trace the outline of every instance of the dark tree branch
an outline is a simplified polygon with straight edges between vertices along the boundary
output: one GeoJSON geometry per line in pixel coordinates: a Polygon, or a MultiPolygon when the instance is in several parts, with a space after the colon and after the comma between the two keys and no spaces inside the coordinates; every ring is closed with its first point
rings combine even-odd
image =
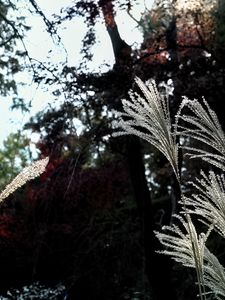
{"type": "MultiPolygon", "coordinates": [[[[153,52],[150,52],[145,54],[136,60],[134,61],[133,65],[135,65],[141,62],[145,59],[147,58],[161,53],[167,51],[169,52],[171,49],[168,47],[164,47],[166,48],[159,49],[153,52]]],[[[209,51],[209,49],[203,45],[197,45],[193,44],[187,45],[183,45],[177,44],[178,52],[180,47],[180,50],[191,49],[198,49],[206,52],[213,56],[213,53],[209,51]]]]}
{"type": "Polygon", "coordinates": [[[26,55],[30,63],[30,65],[33,71],[33,74],[35,74],[35,71],[33,66],[31,57],[30,57],[27,49],[22,36],[20,34],[18,30],[15,26],[13,22],[9,21],[0,11],[0,18],[2,18],[13,30],[16,37],[20,40],[25,51],[25,55],[26,55]]]}
{"type": "Polygon", "coordinates": [[[114,14],[112,1],[108,1],[104,0],[106,1],[99,1],[99,4],[102,9],[106,27],[111,40],[112,45],[115,59],[116,63],[126,63],[131,60],[131,48],[121,37],[118,30],[117,23],[116,25],[114,14]]]}
{"type": "Polygon", "coordinates": [[[52,34],[56,34],[56,30],[53,26],[52,22],[50,22],[43,12],[37,4],[35,0],[29,0],[29,1],[35,10],[36,13],[41,16],[47,28],[49,33],[52,34]]]}
{"type": "Polygon", "coordinates": [[[134,61],[133,65],[135,65],[141,62],[145,59],[151,56],[153,56],[169,50],[169,48],[168,47],[164,47],[166,48],[159,49],[153,52],[150,52],[145,54],[136,60],[134,61]]]}

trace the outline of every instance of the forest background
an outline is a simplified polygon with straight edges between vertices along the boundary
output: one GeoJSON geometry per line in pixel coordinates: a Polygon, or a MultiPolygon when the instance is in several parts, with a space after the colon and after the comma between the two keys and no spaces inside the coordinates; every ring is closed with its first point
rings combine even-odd
{"type": "MultiPolygon", "coordinates": [[[[128,97],[129,90],[138,88],[133,84],[136,75],[144,81],[154,78],[161,93],[169,98],[171,114],[174,118],[183,96],[200,99],[204,97],[216,112],[223,127],[225,126],[223,114],[225,63],[224,57],[225,37],[225,2],[221,0],[207,1],[155,0],[151,8],[147,7],[139,19],[132,14],[139,1],[95,0],[80,1],[75,0],[63,7],[60,13],[47,18],[38,3],[32,0],[20,1],[0,1],[0,37],[1,57],[0,92],[5,101],[11,101],[11,108],[25,112],[32,111],[32,100],[21,96],[21,85],[18,81],[28,72],[34,86],[45,86],[46,92],[52,91],[49,105],[28,120],[22,130],[9,135],[0,151],[0,188],[4,187],[17,173],[33,159],[34,146],[29,137],[31,133],[36,133],[35,151],[40,158],[50,156],[50,161],[44,174],[18,191],[1,204],[0,225],[0,295],[15,294],[24,286],[38,282],[53,289],[58,283],[64,287],[57,297],[68,297],[65,299],[168,299],[196,299],[195,273],[184,270],[155,251],[162,248],[152,232],[171,222],[171,215],[176,208],[180,196],[176,181],[167,162],[154,148],[135,137],[112,137],[113,129],[112,122],[116,117],[112,111],[121,109],[121,100],[128,97]],[[76,43],[77,22],[84,22],[86,30],[80,49],[81,61],[73,64],[67,61],[55,62],[51,59],[53,50],[49,48],[47,60],[39,61],[31,57],[25,43],[25,37],[30,28],[28,14],[34,14],[42,20],[47,34],[58,51],[67,52],[60,36],[60,30],[65,26],[74,26],[74,35],[70,37],[76,43]],[[97,71],[90,67],[94,64],[93,48],[97,44],[96,27],[98,22],[102,22],[109,37],[109,45],[114,56],[114,66],[101,65],[97,71]],[[142,43],[130,45],[121,36],[116,17],[121,11],[129,16],[143,35],[142,43]],[[81,130],[77,130],[78,119],[81,130]]],[[[180,163],[182,175],[187,181],[199,174],[200,162],[188,160],[180,154],[180,163]]],[[[218,236],[213,236],[212,243],[215,252],[222,262],[225,260],[223,243],[218,236]]],[[[188,139],[182,143],[191,144],[188,139]]]]}

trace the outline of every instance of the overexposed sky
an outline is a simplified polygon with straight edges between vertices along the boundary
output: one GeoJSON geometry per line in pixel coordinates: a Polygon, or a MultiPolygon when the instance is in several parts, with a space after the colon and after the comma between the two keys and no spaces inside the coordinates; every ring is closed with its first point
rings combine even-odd
{"type": "MultiPolygon", "coordinates": [[[[28,15],[26,23],[32,27],[24,41],[30,56],[39,61],[46,61],[46,57],[56,63],[64,62],[67,59],[70,66],[76,66],[81,61],[80,51],[82,40],[86,31],[86,27],[82,18],[77,18],[71,21],[64,23],[58,31],[67,53],[62,47],[56,47],[46,31],[45,26],[41,18],[35,15],[28,15]],[[51,53],[48,52],[52,49],[51,53]]],[[[46,107],[51,98],[51,90],[46,90],[44,86],[37,86],[32,80],[32,76],[25,71],[17,76],[17,79],[27,83],[27,86],[18,86],[19,97],[32,101],[32,108],[30,114],[22,115],[20,111],[10,111],[9,107],[11,104],[10,99],[0,97],[0,148],[4,139],[8,136],[10,132],[14,132],[22,128],[32,115],[46,107]]],[[[94,69],[98,70],[101,65],[105,62],[112,66],[114,62],[113,54],[110,40],[103,21],[96,23],[97,40],[99,40],[93,48],[93,60],[90,64],[90,69],[94,69]]],[[[122,38],[130,45],[140,44],[142,40],[142,36],[135,22],[122,10],[117,13],[116,19],[122,38]]],[[[60,14],[60,9],[70,4],[72,0],[56,0],[52,1],[40,0],[36,1],[47,17],[51,20],[53,14],[60,14]]],[[[146,5],[149,9],[151,7],[153,0],[139,0],[140,4],[135,6],[132,12],[136,19],[139,19],[146,5]]],[[[21,7],[19,12],[22,16],[25,11],[21,3],[21,7]]]]}

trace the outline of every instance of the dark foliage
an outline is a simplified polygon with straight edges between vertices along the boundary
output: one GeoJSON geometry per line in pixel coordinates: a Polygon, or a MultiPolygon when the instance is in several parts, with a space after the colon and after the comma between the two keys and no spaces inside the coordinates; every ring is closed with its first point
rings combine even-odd
{"type": "Polygon", "coordinates": [[[122,294],[141,284],[133,276],[133,272],[143,272],[143,266],[140,256],[135,256],[136,252],[142,251],[140,236],[140,231],[137,212],[133,203],[128,176],[123,163],[119,162],[109,162],[100,168],[91,168],[81,169],[80,164],[70,159],[50,161],[46,171],[36,183],[31,184],[21,193],[12,198],[2,206],[1,229],[1,247],[0,251],[1,273],[1,290],[9,288],[13,283],[17,285],[31,280],[40,280],[50,284],[58,280],[64,280],[67,286],[74,286],[74,296],[79,294],[79,289],[84,289],[87,299],[107,299],[120,298],[122,294]],[[112,290],[112,298],[107,294],[112,290]],[[108,277],[109,269],[112,276],[108,277]]]}
{"type": "MultiPolygon", "coordinates": [[[[63,9],[60,16],[54,16],[54,21],[48,24],[50,32],[56,33],[58,28],[66,21],[82,17],[88,29],[81,50],[83,60],[80,66],[46,66],[39,64],[34,80],[48,85],[59,84],[54,93],[55,99],[63,95],[66,101],[60,106],[40,113],[29,121],[26,127],[42,135],[37,146],[43,155],[50,155],[51,159],[46,172],[41,178],[11,199],[2,209],[2,245],[1,258],[2,278],[5,286],[35,279],[50,281],[64,280],[68,288],[71,299],[131,299],[136,291],[138,299],[149,299],[152,291],[152,299],[186,299],[178,290],[183,286],[179,267],[172,265],[167,259],[155,253],[160,246],[154,237],[152,230],[170,222],[173,206],[179,199],[176,182],[171,173],[171,169],[157,152],[133,138],[111,138],[112,128],[111,121],[114,117],[111,113],[112,109],[121,110],[121,99],[128,97],[128,90],[133,87],[133,77],[138,76],[144,80],[155,78],[162,93],[170,91],[170,104],[173,117],[183,95],[193,98],[205,97],[218,114],[223,124],[224,73],[224,61],[222,54],[224,40],[222,26],[223,7],[215,15],[203,10],[176,14],[167,1],[156,1],[151,11],[147,11],[138,24],[144,33],[144,39],[140,49],[134,49],[121,38],[115,17],[117,9],[125,9],[132,17],[132,9],[136,1],[89,1],[74,1],[73,6],[63,9]],[[116,64],[106,73],[88,71],[88,63],[92,58],[91,50],[96,41],[95,32],[95,24],[102,16],[111,41],[116,64]],[[76,118],[80,119],[84,127],[82,134],[78,136],[73,124],[76,118]],[[150,152],[150,157],[143,159],[143,155],[150,152]],[[216,39],[211,33],[215,28],[216,39]],[[146,167],[149,171],[148,177],[145,174],[146,167]],[[193,22],[189,23],[191,17],[193,22]]],[[[195,176],[199,172],[193,163],[193,174],[186,174],[187,161],[180,155],[183,176],[195,176]]],[[[194,281],[192,274],[188,274],[188,284],[192,285],[194,281]]],[[[43,17],[39,8],[33,5],[37,13],[43,17]]]]}

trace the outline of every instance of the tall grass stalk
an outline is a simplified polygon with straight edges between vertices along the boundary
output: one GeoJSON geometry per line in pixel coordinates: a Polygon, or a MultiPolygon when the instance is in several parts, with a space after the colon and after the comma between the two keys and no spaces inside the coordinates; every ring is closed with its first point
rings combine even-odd
{"type": "Polygon", "coordinates": [[[215,230],[225,238],[225,182],[223,174],[216,174],[211,170],[208,175],[201,171],[201,178],[190,184],[198,191],[187,197],[182,189],[182,178],[179,172],[178,159],[178,151],[179,147],[183,148],[188,156],[193,159],[201,159],[211,165],[215,166],[221,171],[225,171],[225,135],[214,111],[212,110],[203,98],[203,105],[197,100],[190,100],[184,96],[175,119],[175,124],[172,125],[169,107],[168,98],[160,96],[154,81],[152,81],[146,85],[138,78],[135,79],[136,83],[141,90],[141,94],[131,91],[129,92],[130,99],[122,100],[123,108],[123,112],[116,112],[118,119],[114,121],[115,131],[114,136],[118,136],[130,134],[135,135],[145,140],[158,149],[167,159],[170,163],[177,179],[180,188],[182,209],[179,215],[176,215],[174,219],[180,223],[180,227],[174,223],[170,226],[164,226],[163,232],[155,232],[157,237],[165,248],[162,253],[169,255],[176,261],[181,263],[187,267],[195,268],[197,276],[197,281],[199,292],[199,296],[201,300],[206,300],[208,294],[213,294],[216,299],[225,299],[225,274],[223,266],[219,263],[218,259],[210,252],[206,245],[207,240],[211,231],[215,230]],[[192,214],[196,215],[200,221],[206,224],[208,228],[206,233],[202,233],[198,234],[196,228],[191,219],[192,214]],[[199,147],[187,147],[176,143],[179,137],[189,140],[197,140],[199,147]],[[206,150],[202,148],[202,145],[207,146],[206,150]],[[183,112],[185,107],[185,115],[183,112]]]}

